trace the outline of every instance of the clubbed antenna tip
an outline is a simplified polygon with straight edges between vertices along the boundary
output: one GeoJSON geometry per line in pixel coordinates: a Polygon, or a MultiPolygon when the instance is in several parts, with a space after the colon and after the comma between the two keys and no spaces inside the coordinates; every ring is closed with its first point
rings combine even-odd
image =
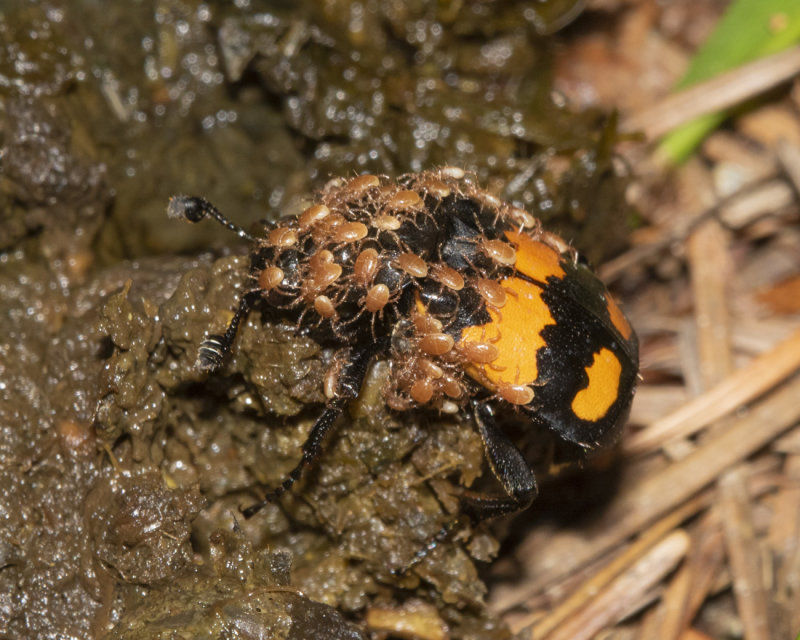
{"type": "Polygon", "coordinates": [[[233,231],[242,238],[250,240],[255,240],[255,238],[241,227],[231,222],[213,205],[204,198],[179,195],[170,198],[167,210],[168,216],[173,219],[182,219],[194,223],[198,222],[205,218],[210,216],[222,225],[233,231]]]}
{"type": "Polygon", "coordinates": [[[207,208],[211,205],[200,198],[178,195],[170,198],[167,211],[168,217],[172,219],[183,219],[193,223],[198,222],[206,217],[207,208]]]}

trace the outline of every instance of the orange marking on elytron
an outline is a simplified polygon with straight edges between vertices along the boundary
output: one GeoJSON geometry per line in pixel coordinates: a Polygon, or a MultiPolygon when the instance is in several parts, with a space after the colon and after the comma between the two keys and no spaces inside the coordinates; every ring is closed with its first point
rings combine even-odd
{"type": "Polygon", "coordinates": [[[595,353],[593,363],[585,369],[589,379],[587,387],[579,391],[575,396],[571,405],[572,410],[578,418],[588,421],[597,421],[604,417],[618,396],[620,377],[622,366],[617,356],[610,350],[604,347],[599,352],[595,353]]]}
{"type": "Polygon", "coordinates": [[[566,275],[561,263],[561,255],[555,250],[543,243],[535,241],[527,235],[516,232],[506,231],[505,235],[512,242],[517,245],[517,258],[515,266],[516,270],[533,279],[542,282],[546,282],[548,277],[553,276],[561,279],[566,275]]]}
{"type": "Polygon", "coordinates": [[[615,328],[618,330],[625,340],[629,340],[632,335],[632,328],[627,319],[611,296],[607,293],[605,296],[607,307],[611,321],[615,328]]]}
{"type": "Polygon", "coordinates": [[[542,288],[519,278],[507,278],[500,283],[503,288],[513,294],[508,296],[505,306],[500,311],[487,307],[492,320],[485,325],[465,327],[462,331],[461,342],[491,343],[498,349],[498,357],[487,365],[466,364],[465,369],[468,374],[482,384],[486,384],[490,388],[502,385],[527,385],[535,382],[538,378],[537,353],[546,344],[540,333],[547,325],[554,325],[555,321],[541,296],[542,288]]]}
{"type": "Polygon", "coordinates": [[[421,315],[427,315],[427,308],[422,301],[420,297],[418,292],[415,292],[415,305],[417,313],[421,315]]]}

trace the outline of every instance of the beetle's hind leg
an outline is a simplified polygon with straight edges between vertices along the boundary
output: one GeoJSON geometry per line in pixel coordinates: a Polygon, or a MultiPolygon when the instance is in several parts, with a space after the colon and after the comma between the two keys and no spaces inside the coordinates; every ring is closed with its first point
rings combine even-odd
{"type": "Polygon", "coordinates": [[[454,531],[468,518],[470,523],[474,526],[486,520],[517,512],[529,507],[537,495],[538,491],[534,475],[522,454],[501,429],[497,426],[493,409],[486,402],[473,401],[472,406],[473,418],[483,442],[486,454],[491,470],[506,492],[507,496],[496,496],[472,492],[467,492],[460,497],[462,515],[448,522],[417,551],[409,564],[399,569],[395,569],[391,572],[396,575],[403,575],[419,563],[442,542],[450,538],[454,531]]]}
{"type": "Polygon", "coordinates": [[[504,432],[497,425],[492,407],[484,402],[473,402],[473,414],[475,423],[483,442],[486,454],[491,470],[506,492],[507,496],[493,496],[467,492],[461,499],[463,512],[470,517],[473,524],[523,510],[529,507],[538,494],[535,478],[525,458],[504,432]]]}
{"type": "Polygon", "coordinates": [[[288,475],[281,484],[269,492],[261,501],[243,509],[242,514],[249,519],[269,503],[274,501],[290,489],[300,478],[305,468],[314,464],[322,452],[322,445],[328,433],[342,413],[347,399],[340,398],[330,402],[324,411],[317,419],[311,431],[302,448],[302,456],[300,461],[288,475]]]}

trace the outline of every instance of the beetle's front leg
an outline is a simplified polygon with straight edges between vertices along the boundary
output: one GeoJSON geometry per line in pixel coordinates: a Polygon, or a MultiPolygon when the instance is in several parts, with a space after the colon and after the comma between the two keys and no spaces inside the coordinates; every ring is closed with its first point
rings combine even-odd
{"type": "Polygon", "coordinates": [[[300,479],[305,468],[313,465],[322,453],[323,443],[349,401],[357,397],[368,370],[369,364],[373,357],[388,348],[389,338],[375,341],[352,352],[350,360],[343,368],[336,383],[337,395],[328,402],[325,409],[315,422],[308,437],[303,445],[301,459],[280,485],[268,493],[261,501],[242,510],[243,515],[249,519],[267,504],[274,501],[291,488],[294,483],[300,479]]]}

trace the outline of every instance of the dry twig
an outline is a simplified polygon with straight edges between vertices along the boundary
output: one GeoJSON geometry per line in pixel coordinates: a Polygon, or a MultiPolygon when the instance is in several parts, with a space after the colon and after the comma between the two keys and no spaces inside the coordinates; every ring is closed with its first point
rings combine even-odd
{"type": "MultiPolygon", "coordinates": [[[[678,529],[664,538],[654,546],[634,564],[619,576],[604,590],[588,603],[587,607],[569,619],[549,636],[549,640],[589,640],[600,630],[616,622],[627,610],[631,603],[657,584],[670,573],[686,554],[690,545],[690,537],[682,530],[678,529]]],[[[531,638],[541,637],[532,633],[531,638]]]]}
{"type": "Polygon", "coordinates": [[[654,450],[669,440],[691,435],[711,423],[747,404],[789,376],[800,367],[800,329],[767,353],[755,359],[700,396],[688,402],[677,410],[629,437],[624,443],[623,448],[628,455],[635,456],[654,450]]]}
{"type": "Polygon", "coordinates": [[[624,132],[643,131],[649,140],[653,140],[700,116],[729,108],[789,80],[800,73],[800,46],[757,60],[693,86],[680,93],[672,95],[624,120],[621,127],[624,132]]]}
{"type": "Polygon", "coordinates": [[[725,474],[720,480],[719,487],[721,502],[723,526],[730,564],[733,575],[733,588],[745,633],[747,640],[770,640],[767,594],[762,581],[761,546],[754,531],[749,494],[741,470],[735,469],[725,474]]]}

